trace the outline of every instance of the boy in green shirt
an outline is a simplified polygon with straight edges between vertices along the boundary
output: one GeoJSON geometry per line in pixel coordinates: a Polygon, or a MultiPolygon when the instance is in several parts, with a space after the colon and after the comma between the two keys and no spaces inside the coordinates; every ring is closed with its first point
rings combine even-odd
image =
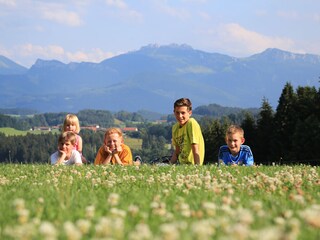
{"type": "Polygon", "coordinates": [[[192,105],[191,101],[187,98],[182,98],[175,101],[174,106],[174,113],[177,123],[173,125],[172,130],[172,142],[175,150],[171,158],[170,163],[175,164],[177,161],[181,164],[193,164],[202,165],[204,160],[205,147],[200,125],[198,123],[194,118],[191,118],[192,112],[192,105]]]}

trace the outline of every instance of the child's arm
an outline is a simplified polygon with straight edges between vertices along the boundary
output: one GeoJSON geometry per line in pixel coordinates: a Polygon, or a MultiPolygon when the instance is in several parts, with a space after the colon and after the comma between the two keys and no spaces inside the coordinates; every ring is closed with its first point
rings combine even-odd
{"type": "Polygon", "coordinates": [[[123,164],[118,154],[118,152],[115,152],[113,155],[116,161],[116,164],[120,165],[124,165],[123,164]]]}
{"type": "Polygon", "coordinates": [[[58,159],[56,163],[55,164],[55,165],[59,165],[62,164],[66,157],[66,152],[62,151],[59,150],[58,159]]]}
{"type": "Polygon", "coordinates": [[[191,146],[193,154],[194,159],[194,163],[195,165],[199,165],[200,163],[199,147],[199,145],[197,144],[192,144],[191,146]]]}
{"type": "Polygon", "coordinates": [[[180,151],[180,147],[179,146],[175,146],[175,150],[172,155],[171,159],[169,163],[171,164],[175,164],[177,161],[180,151]]]}
{"type": "Polygon", "coordinates": [[[252,152],[250,147],[248,146],[246,146],[247,152],[245,159],[244,165],[245,164],[246,166],[250,166],[254,165],[254,160],[252,152]]]}
{"type": "Polygon", "coordinates": [[[245,165],[247,166],[251,166],[255,164],[254,163],[253,155],[248,155],[246,161],[245,165]]]}
{"type": "Polygon", "coordinates": [[[108,153],[108,155],[102,162],[102,164],[109,164],[111,161],[113,155],[112,152],[108,146],[104,146],[104,150],[108,153]]]}
{"type": "Polygon", "coordinates": [[[82,137],[79,135],[77,136],[79,136],[78,141],[78,149],[77,149],[79,153],[83,154],[82,153],[83,145],[82,137]]]}

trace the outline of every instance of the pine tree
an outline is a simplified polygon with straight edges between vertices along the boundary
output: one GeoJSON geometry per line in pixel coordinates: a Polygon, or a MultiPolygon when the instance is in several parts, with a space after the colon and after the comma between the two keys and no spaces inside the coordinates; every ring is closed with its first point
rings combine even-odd
{"type": "Polygon", "coordinates": [[[285,87],[283,88],[282,93],[279,99],[279,103],[276,110],[275,118],[275,122],[274,129],[275,137],[273,142],[274,146],[272,147],[275,161],[278,159],[281,163],[287,163],[292,162],[296,160],[295,156],[292,153],[293,148],[292,143],[292,138],[294,133],[296,121],[296,107],[297,98],[296,94],[293,89],[292,85],[290,83],[286,83],[285,87]]]}
{"type": "Polygon", "coordinates": [[[226,128],[229,123],[229,119],[225,118],[222,125],[216,118],[215,120],[211,120],[211,124],[206,123],[206,127],[202,128],[203,135],[205,143],[205,157],[204,164],[212,164],[217,163],[218,159],[218,155],[219,149],[221,145],[225,144],[225,132],[226,128]]]}
{"type": "Polygon", "coordinates": [[[263,98],[262,105],[258,116],[257,125],[256,149],[255,154],[255,158],[259,160],[262,163],[269,164],[273,161],[272,159],[271,152],[273,151],[272,146],[273,137],[274,123],[274,112],[271,106],[266,98],[263,98]]]}

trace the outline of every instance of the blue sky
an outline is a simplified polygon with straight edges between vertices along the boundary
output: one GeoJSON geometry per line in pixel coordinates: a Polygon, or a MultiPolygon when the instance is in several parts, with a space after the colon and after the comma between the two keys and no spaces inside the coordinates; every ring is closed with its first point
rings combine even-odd
{"type": "Polygon", "coordinates": [[[180,44],[187,44],[198,50],[221,53],[236,57],[246,57],[263,51],[267,48],[277,48],[297,53],[308,53],[320,55],[320,1],[316,0],[170,0],[39,0],[0,0],[0,54],[26,67],[30,67],[38,58],[48,60],[55,59],[65,63],[86,61],[97,62],[130,51],[138,50],[143,46],[151,44],[165,45],[173,43],[180,44]]]}

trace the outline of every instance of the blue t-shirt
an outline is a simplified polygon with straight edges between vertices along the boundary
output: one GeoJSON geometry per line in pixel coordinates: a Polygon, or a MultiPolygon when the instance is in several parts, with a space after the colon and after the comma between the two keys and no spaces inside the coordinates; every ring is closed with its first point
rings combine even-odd
{"type": "Polygon", "coordinates": [[[233,165],[233,164],[250,166],[253,165],[254,161],[253,155],[251,150],[249,146],[245,145],[241,145],[240,150],[237,156],[233,156],[230,151],[227,145],[224,145],[220,147],[218,157],[218,165],[222,164],[229,165],[233,165]]]}

